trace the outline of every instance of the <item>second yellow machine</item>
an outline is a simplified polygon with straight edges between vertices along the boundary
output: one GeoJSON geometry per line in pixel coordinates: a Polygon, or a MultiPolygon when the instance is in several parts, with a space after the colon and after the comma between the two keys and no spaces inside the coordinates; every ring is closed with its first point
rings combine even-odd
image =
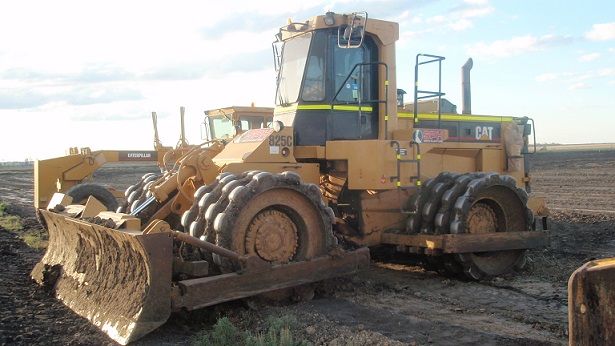
{"type": "MultiPolygon", "coordinates": [[[[463,274],[474,280],[502,274],[523,265],[526,249],[546,245],[546,232],[535,231],[535,216],[546,216],[541,200],[528,198],[531,180],[525,159],[533,122],[525,117],[470,115],[468,92],[462,115],[451,108],[444,110],[443,92],[415,89],[413,106],[405,106],[395,83],[395,46],[399,33],[397,23],[372,19],[366,13],[340,14],[329,12],[299,23],[282,26],[274,43],[275,66],[278,72],[275,110],[272,127],[248,130],[225,144],[194,148],[177,160],[177,164],[149,183],[127,213],[108,211],[93,198],[84,205],[72,205],[69,197],[56,193],[46,210],[38,210],[51,235],[47,252],[32,274],[38,282],[53,288],[57,297],[120,343],[128,343],[164,323],[172,311],[194,309],[269,291],[296,287],[292,295],[310,296],[308,283],[357,271],[369,265],[369,247],[381,246],[421,255],[439,270],[463,274]],[[437,102],[420,103],[429,96],[437,102]]],[[[415,74],[417,81],[421,65],[443,63],[443,56],[417,55],[415,74]]],[[[463,72],[469,74],[470,60],[463,72]]]]}

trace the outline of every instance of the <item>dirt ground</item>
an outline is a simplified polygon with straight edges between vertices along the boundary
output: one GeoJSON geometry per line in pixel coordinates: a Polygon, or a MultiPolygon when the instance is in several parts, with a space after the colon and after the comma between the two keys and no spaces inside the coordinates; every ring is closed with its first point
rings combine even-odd
{"type": "MultiPolygon", "coordinates": [[[[414,265],[411,258],[397,258],[391,263],[377,256],[370,269],[353,277],[336,279],[320,285],[315,299],[307,302],[280,306],[267,305],[257,310],[250,310],[241,302],[232,302],[195,312],[173,315],[167,323],[137,343],[142,345],[161,344],[190,344],[193,337],[200,331],[211,326],[218,316],[223,315],[253,331],[258,331],[268,316],[294,315],[298,323],[292,328],[296,337],[317,344],[352,345],[447,344],[547,345],[567,343],[567,279],[574,269],[590,259],[615,256],[615,151],[600,152],[541,153],[532,157],[534,193],[547,195],[553,214],[550,225],[552,234],[550,247],[529,252],[528,265],[522,272],[485,282],[470,282],[444,277],[414,265]]],[[[28,248],[15,234],[0,229],[0,260],[4,265],[0,275],[0,344],[114,344],[111,340],[30,281],[28,273],[44,252],[28,248]]],[[[26,230],[39,228],[32,211],[32,171],[1,169],[0,174],[0,200],[10,204],[12,212],[23,217],[26,230]]],[[[110,166],[98,171],[94,180],[122,189],[146,172],[156,170],[151,166],[110,166]]]]}

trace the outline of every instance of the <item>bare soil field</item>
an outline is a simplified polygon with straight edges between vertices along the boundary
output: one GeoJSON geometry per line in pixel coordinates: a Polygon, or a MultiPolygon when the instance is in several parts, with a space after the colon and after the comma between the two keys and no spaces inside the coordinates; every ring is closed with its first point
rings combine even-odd
{"type": "Polygon", "coordinates": [[[615,150],[615,143],[591,143],[587,144],[537,144],[537,150],[543,151],[556,152],[584,151],[606,151],[615,150]]]}
{"type": "Polygon", "coordinates": [[[611,151],[567,152],[558,152],[539,154],[535,154],[532,166],[534,185],[533,192],[547,195],[551,209],[560,210],[595,210],[603,212],[615,211],[615,150],[611,151]]]}
{"type": "MultiPolygon", "coordinates": [[[[547,195],[553,215],[550,223],[552,235],[550,247],[528,252],[528,265],[522,272],[484,282],[471,282],[442,276],[415,265],[414,259],[383,254],[375,256],[370,269],[352,277],[335,279],[319,285],[315,299],[307,302],[285,305],[263,305],[258,310],[251,309],[241,302],[232,302],[190,313],[174,314],[166,324],[137,343],[141,345],[164,344],[190,344],[199,332],[212,326],[218,317],[227,316],[242,328],[257,332],[262,330],[267,317],[289,315],[295,317],[296,323],[292,328],[295,338],[317,344],[350,345],[397,344],[474,345],[558,345],[567,343],[567,279],[574,269],[590,259],[615,256],[615,151],[599,152],[564,152],[535,154],[532,158],[534,193],[547,195]]],[[[111,340],[35,285],[27,276],[44,251],[29,248],[16,234],[0,229],[0,261],[4,264],[0,276],[0,344],[115,344],[111,340]]],[[[32,209],[32,170],[4,169],[0,171],[0,201],[10,204],[10,211],[23,217],[25,230],[40,230],[32,209]]],[[[96,174],[93,180],[122,190],[145,173],[156,170],[155,166],[115,166],[103,167],[96,174]]]]}

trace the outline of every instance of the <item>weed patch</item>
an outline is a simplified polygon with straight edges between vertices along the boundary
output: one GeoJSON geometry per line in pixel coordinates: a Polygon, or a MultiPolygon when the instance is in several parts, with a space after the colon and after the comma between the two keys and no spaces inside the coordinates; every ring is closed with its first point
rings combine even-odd
{"type": "Polygon", "coordinates": [[[7,210],[8,206],[4,203],[0,202],[0,227],[13,232],[18,231],[22,229],[22,225],[21,220],[19,216],[11,215],[7,214],[7,210]]]}
{"type": "Polygon", "coordinates": [[[46,231],[40,229],[30,228],[24,229],[21,218],[16,215],[12,215],[8,213],[8,206],[6,203],[0,202],[0,228],[17,234],[28,246],[35,249],[41,249],[46,247],[48,242],[47,239],[47,235],[46,231]]]}
{"type": "Polygon", "coordinates": [[[280,317],[267,319],[266,324],[266,331],[253,333],[247,330],[241,330],[234,325],[227,317],[223,317],[218,320],[211,330],[204,331],[195,337],[193,344],[199,346],[203,345],[224,346],[238,345],[261,346],[287,346],[306,345],[306,342],[294,340],[292,333],[292,329],[296,326],[296,317],[287,315],[280,317]]]}

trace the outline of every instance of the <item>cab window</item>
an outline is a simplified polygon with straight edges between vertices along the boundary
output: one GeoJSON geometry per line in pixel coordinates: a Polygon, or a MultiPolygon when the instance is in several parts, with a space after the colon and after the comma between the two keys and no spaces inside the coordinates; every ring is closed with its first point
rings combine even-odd
{"type": "Polygon", "coordinates": [[[325,94],[324,62],[323,56],[310,56],[308,60],[308,64],[304,84],[302,95],[302,99],[305,101],[320,101],[324,100],[325,94]]]}
{"type": "Polygon", "coordinates": [[[325,85],[326,81],[325,74],[327,61],[326,60],[326,56],[327,34],[324,32],[315,32],[308,59],[303,83],[303,87],[301,97],[303,101],[323,101],[326,96],[325,85]]]}
{"type": "Polygon", "coordinates": [[[210,127],[211,131],[212,139],[218,139],[229,138],[233,136],[234,128],[231,120],[225,117],[219,118],[210,118],[210,127]]]}
{"type": "Polygon", "coordinates": [[[299,91],[304,73],[311,41],[312,37],[312,33],[307,33],[285,42],[282,51],[281,69],[279,73],[278,80],[276,103],[279,105],[289,104],[297,101],[299,95],[299,91]]]}
{"type": "Polygon", "coordinates": [[[375,73],[375,67],[368,65],[356,65],[370,61],[370,53],[366,50],[367,41],[362,47],[356,48],[340,48],[337,44],[336,38],[332,38],[333,56],[333,71],[335,78],[334,92],[339,92],[334,101],[350,103],[365,102],[371,100],[371,80],[373,77],[372,68],[375,73]]]}

